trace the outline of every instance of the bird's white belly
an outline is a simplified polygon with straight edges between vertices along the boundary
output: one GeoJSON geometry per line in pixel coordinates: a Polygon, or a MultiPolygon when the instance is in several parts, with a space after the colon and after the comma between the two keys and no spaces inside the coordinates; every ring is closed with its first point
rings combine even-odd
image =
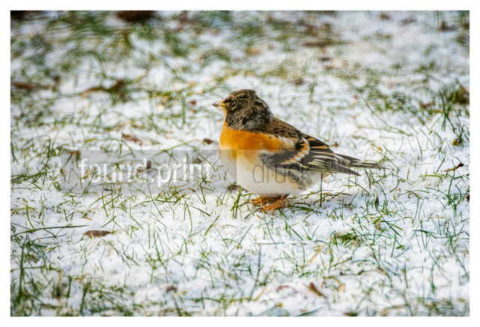
{"type": "Polygon", "coordinates": [[[259,163],[254,164],[244,159],[236,159],[229,154],[228,151],[220,151],[221,158],[230,175],[235,179],[237,183],[250,192],[263,196],[275,196],[296,193],[303,191],[299,186],[290,179],[267,168],[259,163]]]}

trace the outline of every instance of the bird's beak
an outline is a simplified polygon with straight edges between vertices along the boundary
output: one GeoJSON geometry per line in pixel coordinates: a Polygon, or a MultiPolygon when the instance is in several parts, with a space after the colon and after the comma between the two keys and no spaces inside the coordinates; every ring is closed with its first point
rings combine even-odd
{"type": "Polygon", "coordinates": [[[222,107],[222,102],[220,101],[216,101],[218,102],[214,102],[212,105],[215,107],[220,108],[222,107]]]}

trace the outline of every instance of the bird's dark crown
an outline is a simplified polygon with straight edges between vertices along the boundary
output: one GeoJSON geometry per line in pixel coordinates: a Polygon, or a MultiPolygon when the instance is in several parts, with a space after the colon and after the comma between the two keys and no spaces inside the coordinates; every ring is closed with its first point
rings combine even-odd
{"type": "Polygon", "coordinates": [[[246,89],[240,89],[242,90],[233,91],[222,101],[224,105],[226,110],[230,112],[240,110],[250,106],[255,100],[255,98],[259,98],[254,90],[246,89]]]}

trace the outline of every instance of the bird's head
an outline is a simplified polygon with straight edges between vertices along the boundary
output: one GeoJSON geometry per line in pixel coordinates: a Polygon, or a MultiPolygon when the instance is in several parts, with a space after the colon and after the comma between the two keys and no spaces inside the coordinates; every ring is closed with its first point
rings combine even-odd
{"type": "Polygon", "coordinates": [[[269,122],[272,116],[268,106],[265,101],[258,97],[255,91],[250,89],[241,89],[230,93],[227,97],[213,104],[214,106],[223,110],[226,116],[226,123],[233,128],[251,130],[256,129],[269,122]]]}

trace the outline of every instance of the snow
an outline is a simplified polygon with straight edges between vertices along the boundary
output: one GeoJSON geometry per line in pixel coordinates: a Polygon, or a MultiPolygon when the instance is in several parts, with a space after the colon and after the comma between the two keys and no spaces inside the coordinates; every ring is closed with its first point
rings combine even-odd
{"type": "MultiPolygon", "coordinates": [[[[443,113],[426,114],[397,109],[383,111],[372,109],[373,100],[359,90],[376,79],[379,92],[390,98],[399,92],[408,95],[416,104],[429,102],[440,90],[452,88],[458,83],[469,88],[468,49],[455,42],[458,31],[438,31],[438,12],[391,12],[385,20],[376,12],[340,12],[333,15],[317,15],[299,12],[234,12],[232,25],[220,21],[197,36],[191,24],[176,32],[180,40],[199,44],[183,58],[169,55],[163,38],[146,41],[131,35],[132,53],[99,63],[91,58],[80,59],[74,73],[64,74],[58,90],[45,90],[29,95],[36,103],[53,98],[39,125],[28,123],[26,116],[36,114],[23,103],[12,102],[12,142],[17,148],[12,165],[12,176],[46,170],[46,177],[12,184],[12,234],[27,232],[12,237],[12,290],[19,288],[21,258],[26,239],[40,247],[24,265],[41,269],[26,269],[26,278],[42,286],[33,315],[123,315],[122,306],[136,315],[176,315],[182,312],[194,315],[345,315],[468,315],[469,288],[468,241],[469,144],[452,145],[461,126],[468,137],[469,116],[459,110],[445,126],[443,113]],[[294,207],[271,214],[262,213],[247,202],[255,195],[227,188],[231,183],[216,156],[216,143],[204,144],[203,139],[217,140],[223,117],[210,104],[239,88],[254,88],[278,117],[329,143],[335,151],[364,159],[382,160],[386,170],[363,172],[361,177],[331,176],[322,184],[290,199],[294,207]],[[162,161],[163,149],[180,157],[198,150],[212,162],[206,180],[176,181],[150,193],[119,183],[120,191],[92,187],[88,192],[69,191],[60,174],[66,159],[64,150],[58,150],[46,165],[46,139],[60,149],[73,149],[93,160],[100,158],[100,151],[111,151],[109,158],[115,160],[121,150],[162,161]],[[300,18],[319,28],[328,22],[343,42],[322,48],[301,45],[316,38],[300,33],[281,43],[281,32],[268,24],[268,16],[296,25],[300,18]],[[79,93],[99,85],[110,87],[118,78],[134,80],[129,102],[112,104],[109,94],[99,92],[83,96],[79,93]],[[264,32],[256,45],[260,53],[248,56],[235,28],[248,21],[261,22],[264,32]],[[225,47],[234,60],[230,62],[215,59],[204,65],[198,64],[205,52],[225,47]],[[146,97],[145,89],[171,93],[183,100],[146,97]],[[114,233],[96,239],[84,236],[87,230],[108,230],[114,233]],[[427,75],[418,68],[434,61],[436,66],[427,75]],[[143,144],[123,140],[124,134],[135,135],[143,144]],[[64,292],[55,298],[53,290],[59,282],[64,292]],[[55,226],[84,226],[52,230],[42,229],[55,226]],[[443,172],[461,162],[465,165],[453,171],[443,172]],[[69,297],[65,295],[69,278],[71,282],[69,297]],[[311,290],[312,282],[322,295],[311,290]],[[276,74],[280,66],[287,71],[276,74]]],[[[55,67],[66,53],[61,30],[46,37],[54,46],[46,66],[55,67]]],[[[27,53],[12,60],[12,75],[18,77],[22,68],[35,71],[27,53]]],[[[41,20],[12,31],[19,39],[46,28],[41,20]]],[[[174,12],[160,13],[164,26],[174,29],[179,25],[174,12]]],[[[119,29],[125,24],[111,17],[108,22],[119,29]]],[[[454,21],[456,13],[444,13],[443,20],[454,21]]]]}

